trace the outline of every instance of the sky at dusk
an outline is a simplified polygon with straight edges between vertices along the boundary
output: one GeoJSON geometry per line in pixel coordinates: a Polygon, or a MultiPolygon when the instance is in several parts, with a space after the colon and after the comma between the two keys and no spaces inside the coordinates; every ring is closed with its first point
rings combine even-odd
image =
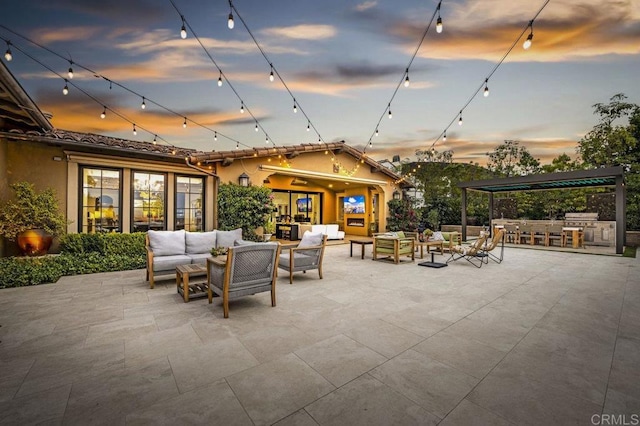
{"type": "Polygon", "coordinates": [[[439,3],[433,0],[273,0],[233,0],[233,5],[295,98],[299,112],[293,113],[294,101],[279,79],[269,82],[270,67],[236,13],[233,30],[228,29],[229,1],[179,0],[155,0],[113,0],[106,2],[82,0],[26,0],[5,2],[0,19],[0,37],[11,42],[13,60],[5,63],[40,108],[53,115],[51,122],[57,128],[151,142],[157,134],[159,142],[204,151],[257,147],[310,143],[344,141],[378,160],[394,157],[415,159],[415,150],[435,147],[438,151],[453,150],[454,161],[486,163],[486,154],[507,139],[516,139],[545,164],[562,152],[574,156],[578,140],[597,123],[592,104],[608,101],[615,93],[626,93],[630,102],[640,104],[640,0],[551,0],[533,23],[533,45],[526,51],[522,47],[529,28],[488,82],[489,97],[483,97],[483,82],[546,1],[476,0],[443,0],[440,11],[445,31],[436,34],[435,19],[409,69],[410,85],[401,84],[390,106],[390,101],[439,3]],[[74,75],[66,97],[62,93],[71,59],[74,75]],[[26,41],[25,36],[67,59],[63,59],[26,41]],[[463,126],[458,125],[459,110],[479,91],[463,112],[463,126]],[[186,40],[179,37],[183,14],[188,34],[186,40]],[[221,69],[225,78],[222,87],[217,84],[221,69]],[[105,105],[108,109],[106,119],[99,118],[105,105]],[[132,135],[132,123],[137,123],[137,135],[132,135]],[[446,128],[447,140],[438,139],[446,128]],[[272,144],[265,144],[265,131],[272,144]],[[147,107],[141,110],[142,95],[147,107]]]}

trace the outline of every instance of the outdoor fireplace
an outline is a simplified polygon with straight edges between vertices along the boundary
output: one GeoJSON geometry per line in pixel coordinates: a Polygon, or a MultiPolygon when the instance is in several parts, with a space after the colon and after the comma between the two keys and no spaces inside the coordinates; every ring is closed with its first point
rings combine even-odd
{"type": "Polygon", "coordinates": [[[363,227],[365,226],[365,222],[364,218],[347,218],[347,226],[359,227],[363,227]]]}

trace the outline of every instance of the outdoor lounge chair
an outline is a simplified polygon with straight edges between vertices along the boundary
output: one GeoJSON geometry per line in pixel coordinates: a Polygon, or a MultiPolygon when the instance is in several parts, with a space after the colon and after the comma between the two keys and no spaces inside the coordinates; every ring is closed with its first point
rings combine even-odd
{"type": "Polygon", "coordinates": [[[293,273],[300,271],[304,273],[309,270],[317,269],[319,273],[319,278],[322,279],[322,262],[327,239],[327,235],[320,233],[314,233],[306,231],[297,247],[292,247],[288,249],[288,253],[281,254],[279,260],[278,267],[289,272],[290,285],[293,283],[293,273]]]}
{"type": "Polygon", "coordinates": [[[483,248],[487,240],[487,234],[482,234],[477,240],[470,245],[462,246],[454,246],[451,250],[451,257],[447,260],[447,264],[460,259],[464,259],[478,268],[480,268],[484,262],[483,258],[484,252],[483,248]]]}
{"type": "Polygon", "coordinates": [[[483,249],[483,253],[488,263],[489,258],[497,263],[501,263],[504,255],[504,251],[505,229],[499,229],[494,232],[494,235],[492,239],[486,243],[483,249]],[[499,255],[492,254],[492,251],[495,250],[500,244],[500,251],[499,255]]]}
{"type": "Polygon", "coordinates": [[[223,304],[224,318],[228,318],[229,312],[228,302],[233,299],[270,290],[272,306],[276,306],[276,274],[279,251],[279,243],[272,243],[255,243],[229,247],[226,262],[220,261],[216,258],[207,258],[207,269],[208,299],[211,304],[214,293],[222,297],[223,304]]]}

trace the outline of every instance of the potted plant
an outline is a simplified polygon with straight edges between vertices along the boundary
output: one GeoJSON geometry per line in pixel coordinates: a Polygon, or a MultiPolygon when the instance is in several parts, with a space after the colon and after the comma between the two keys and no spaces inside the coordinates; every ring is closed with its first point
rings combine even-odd
{"type": "Polygon", "coordinates": [[[275,222],[274,222],[270,220],[263,225],[264,233],[264,241],[269,241],[274,233],[275,233],[275,222]]]}
{"type": "Polygon", "coordinates": [[[9,185],[15,193],[15,199],[8,202],[0,207],[0,235],[11,241],[17,241],[22,254],[34,256],[45,254],[48,250],[54,237],[64,234],[68,223],[65,217],[59,210],[58,203],[53,189],[48,188],[41,192],[36,192],[33,184],[26,182],[20,182],[9,185]]]}

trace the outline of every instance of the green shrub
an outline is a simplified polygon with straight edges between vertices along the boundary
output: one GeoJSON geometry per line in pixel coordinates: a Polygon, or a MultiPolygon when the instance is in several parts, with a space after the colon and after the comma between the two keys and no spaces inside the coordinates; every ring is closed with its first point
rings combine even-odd
{"type": "Polygon", "coordinates": [[[34,258],[24,258],[18,257],[0,258],[0,288],[25,286],[56,282],[61,276],[139,269],[144,268],[146,263],[146,254],[144,245],[145,233],[121,234],[112,233],[110,234],[67,234],[61,240],[61,254],[34,258]]]}
{"type": "Polygon", "coordinates": [[[250,186],[246,187],[231,183],[220,185],[218,195],[218,229],[223,230],[231,230],[239,228],[243,228],[243,240],[260,241],[261,239],[255,234],[255,229],[265,225],[274,209],[273,196],[269,188],[258,186],[250,186]]]}

